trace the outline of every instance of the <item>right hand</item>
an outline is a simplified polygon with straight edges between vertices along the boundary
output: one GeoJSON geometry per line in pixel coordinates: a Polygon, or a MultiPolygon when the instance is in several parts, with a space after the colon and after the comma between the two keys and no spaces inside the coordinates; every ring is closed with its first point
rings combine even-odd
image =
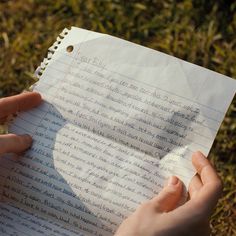
{"type": "Polygon", "coordinates": [[[193,155],[192,160],[193,164],[198,174],[194,176],[189,186],[189,200],[184,205],[177,207],[180,202],[183,186],[182,182],[177,177],[173,176],[170,180],[168,184],[157,196],[138,207],[136,211],[123,222],[118,229],[115,236],[191,236],[205,236],[210,234],[209,225],[209,218],[220,196],[222,187],[221,182],[216,172],[208,160],[204,156],[201,152],[197,152],[193,155]]]}

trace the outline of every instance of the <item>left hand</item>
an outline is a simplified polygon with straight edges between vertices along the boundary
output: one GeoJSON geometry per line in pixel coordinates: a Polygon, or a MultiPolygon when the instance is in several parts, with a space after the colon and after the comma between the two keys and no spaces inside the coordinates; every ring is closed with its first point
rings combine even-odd
{"type": "MultiPolygon", "coordinates": [[[[0,99],[0,124],[3,124],[6,120],[8,116],[15,113],[20,111],[24,111],[28,110],[37,106],[41,103],[42,99],[39,93],[33,92],[28,92],[17,95],[0,99]]],[[[7,153],[20,153],[24,151],[30,147],[32,143],[32,139],[30,135],[26,134],[22,135],[8,134],[3,134],[5,135],[0,135],[0,155],[7,153]]]]}

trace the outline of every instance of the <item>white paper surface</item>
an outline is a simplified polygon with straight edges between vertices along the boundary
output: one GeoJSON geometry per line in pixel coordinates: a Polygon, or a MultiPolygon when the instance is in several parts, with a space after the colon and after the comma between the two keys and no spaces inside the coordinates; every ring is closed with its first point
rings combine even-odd
{"type": "Polygon", "coordinates": [[[234,95],[236,87],[235,81],[227,77],[168,55],[110,36],[73,27],[58,46],[35,89],[41,93],[45,101],[40,107],[19,115],[11,128],[14,133],[31,133],[35,143],[20,162],[7,164],[11,170],[3,185],[3,199],[18,207],[32,211],[49,219],[88,235],[112,235],[120,223],[142,202],[151,198],[160,191],[166,179],[172,175],[177,175],[187,186],[194,172],[191,162],[191,156],[194,151],[200,150],[207,155],[228,107],[234,95]],[[72,44],[74,48],[72,52],[67,52],[66,48],[72,44]]]}
{"type": "Polygon", "coordinates": [[[51,222],[47,220],[37,216],[29,213],[23,210],[4,203],[0,203],[0,234],[4,236],[33,236],[31,235],[38,236],[81,236],[81,235],[70,230],[64,228],[52,221],[51,222]]]}

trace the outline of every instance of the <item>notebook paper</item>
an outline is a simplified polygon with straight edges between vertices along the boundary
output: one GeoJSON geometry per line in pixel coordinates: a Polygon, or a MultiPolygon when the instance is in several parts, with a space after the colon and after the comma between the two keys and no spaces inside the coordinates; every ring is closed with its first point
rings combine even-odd
{"type": "Polygon", "coordinates": [[[178,176],[187,187],[195,172],[191,163],[191,154],[199,149],[207,156],[217,132],[235,92],[236,84],[234,80],[214,72],[165,54],[107,35],[72,27],[71,31],[66,29],[50,49],[52,51],[37,72],[40,77],[39,81],[34,87],[34,91],[40,92],[44,100],[40,107],[20,114],[11,126],[10,131],[18,134],[27,133],[31,134],[34,140],[32,148],[17,163],[5,158],[2,167],[2,199],[12,205],[29,213],[33,213],[63,227],[87,235],[113,235],[120,223],[136,209],[138,205],[159,193],[166,179],[172,175],[178,176]]]}
{"type": "Polygon", "coordinates": [[[53,221],[43,219],[43,218],[10,205],[11,204],[0,203],[0,234],[6,236],[18,236],[22,235],[27,236],[33,236],[31,235],[38,236],[80,236],[83,234],[78,234],[78,232],[74,232],[71,230],[66,229],[61,225],[53,221]]]}

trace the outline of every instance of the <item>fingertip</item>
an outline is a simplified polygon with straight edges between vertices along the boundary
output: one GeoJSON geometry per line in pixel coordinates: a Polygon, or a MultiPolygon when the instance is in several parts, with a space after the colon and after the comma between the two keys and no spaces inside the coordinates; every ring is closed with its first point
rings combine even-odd
{"type": "Polygon", "coordinates": [[[171,176],[168,180],[167,184],[161,191],[158,195],[154,197],[151,201],[154,205],[156,210],[159,211],[163,212],[167,212],[176,208],[179,204],[182,198],[183,188],[183,184],[182,182],[179,178],[175,176],[171,176]]]}
{"type": "Polygon", "coordinates": [[[33,95],[36,103],[39,104],[42,102],[42,97],[40,93],[36,92],[31,92],[33,95]]]}
{"type": "Polygon", "coordinates": [[[204,154],[200,151],[197,151],[192,154],[192,159],[200,158],[204,157],[205,158],[204,154]]]}
{"type": "MultiPolygon", "coordinates": [[[[27,96],[33,96],[35,100],[41,101],[42,100],[42,96],[39,92],[35,91],[24,91],[21,93],[27,96]]],[[[20,93],[19,95],[21,95],[20,93]]]]}
{"type": "Polygon", "coordinates": [[[31,146],[33,141],[32,137],[28,134],[22,134],[24,135],[19,135],[19,136],[21,139],[21,141],[23,144],[24,145],[27,147],[30,147],[31,146]]]}
{"type": "Polygon", "coordinates": [[[197,167],[198,169],[198,166],[206,165],[208,162],[208,161],[205,155],[200,151],[197,151],[193,153],[192,156],[192,163],[196,169],[197,167]]]}
{"type": "Polygon", "coordinates": [[[21,110],[25,111],[31,109],[40,105],[42,101],[42,97],[40,93],[36,92],[28,92],[24,94],[24,98],[23,96],[21,101],[20,102],[20,106],[19,104],[20,110],[21,110]]]}
{"type": "Polygon", "coordinates": [[[169,188],[170,192],[172,188],[172,191],[182,192],[182,190],[184,186],[183,182],[176,176],[171,176],[168,181],[167,187],[166,185],[165,188],[169,188]]]}
{"type": "Polygon", "coordinates": [[[0,154],[9,153],[20,153],[26,150],[31,146],[33,141],[31,136],[27,134],[22,135],[12,134],[3,134],[5,135],[0,135],[0,154]]]}
{"type": "Polygon", "coordinates": [[[41,99],[42,99],[42,97],[40,93],[38,92],[32,92],[37,95],[36,96],[40,97],[38,98],[41,99]]]}
{"type": "Polygon", "coordinates": [[[177,186],[181,181],[177,178],[179,177],[173,176],[171,176],[168,180],[167,186],[177,186]]]}

